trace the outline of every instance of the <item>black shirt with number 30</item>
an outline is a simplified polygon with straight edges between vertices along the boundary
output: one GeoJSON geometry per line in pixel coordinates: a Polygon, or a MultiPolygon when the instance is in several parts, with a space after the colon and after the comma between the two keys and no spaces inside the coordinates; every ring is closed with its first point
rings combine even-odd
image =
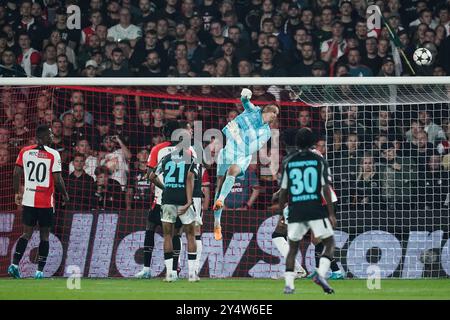
{"type": "Polygon", "coordinates": [[[162,173],[164,181],[163,180],[164,188],[162,198],[162,204],[185,205],[187,201],[186,192],[186,182],[188,173],[193,172],[197,177],[199,173],[199,165],[195,162],[195,157],[191,151],[184,152],[183,150],[177,150],[162,158],[156,170],[157,175],[162,173]]]}
{"type": "Polygon", "coordinates": [[[281,188],[288,190],[288,198],[289,208],[288,223],[301,222],[326,218],[327,214],[326,208],[322,203],[322,199],[321,195],[322,187],[329,183],[329,173],[327,161],[322,157],[308,150],[294,152],[284,162],[281,188]]]}

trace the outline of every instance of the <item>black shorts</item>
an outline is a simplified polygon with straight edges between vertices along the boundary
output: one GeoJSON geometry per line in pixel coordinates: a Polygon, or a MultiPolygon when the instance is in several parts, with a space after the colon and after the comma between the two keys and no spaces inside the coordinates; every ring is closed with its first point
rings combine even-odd
{"type": "Polygon", "coordinates": [[[23,206],[22,215],[22,220],[24,225],[33,227],[39,224],[39,227],[50,227],[53,225],[54,213],[54,208],[37,208],[33,207],[23,206]]]}
{"type": "MultiPolygon", "coordinates": [[[[161,217],[161,206],[157,204],[154,208],[149,210],[148,219],[148,220],[150,223],[154,223],[156,225],[162,226],[161,217]]],[[[181,228],[183,224],[182,223],[179,217],[177,217],[175,224],[175,228],[181,228]]]]}

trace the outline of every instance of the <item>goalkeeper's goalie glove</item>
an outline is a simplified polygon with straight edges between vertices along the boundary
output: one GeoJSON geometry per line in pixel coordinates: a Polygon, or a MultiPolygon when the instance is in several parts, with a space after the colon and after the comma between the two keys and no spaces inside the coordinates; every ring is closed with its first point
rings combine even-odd
{"type": "Polygon", "coordinates": [[[252,95],[252,91],[246,88],[244,88],[243,90],[242,88],[241,94],[241,98],[245,98],[249,100],[251,99],[252,95]]]}

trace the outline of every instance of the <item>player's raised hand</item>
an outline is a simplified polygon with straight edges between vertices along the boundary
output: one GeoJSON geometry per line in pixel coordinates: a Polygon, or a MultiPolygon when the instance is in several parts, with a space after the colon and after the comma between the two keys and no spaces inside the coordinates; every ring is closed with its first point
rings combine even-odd
{"type": "Polygon", "coordinates": [[[243,97],[249,100],[251,99],[252,95],[252,91],[246,88],[242,89],[241,93],[241,97],[243,97]]]}
{"type": "Polygon", "coordinates": [[[23,197],[22,194],[18,193],[19,194],[15,194],[15,202],[17,206],[21,206],[22,205],[22,201],[23,197]]]}

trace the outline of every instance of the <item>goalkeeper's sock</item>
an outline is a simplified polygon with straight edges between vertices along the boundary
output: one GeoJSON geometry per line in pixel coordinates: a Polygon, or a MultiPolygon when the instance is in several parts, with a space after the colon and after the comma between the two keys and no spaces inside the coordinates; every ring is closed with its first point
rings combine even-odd
{"type": "Polygon", "coordinates": [[[316,268],[319,268],[320,260],[321,256],[322,258],[322,253],[324,249],[324,246],[321,241],[320,243],[316,244],[315,247],[315,260],[316,268]]]}
{"type": "Polygon", "coordinates": [[[329,257],[323,256],[320,258],[319,269],[318,267],[317,272],[321,277],[325,278],[327,273],[330,268],[331,260],[329,257]]]}
{"type": "Polygon", "coordinates": [[[337,264],[336,259],[334,259],[331,261],[331,265],[330,267],[332,272],[336,272],[340,271],[340,269],[338,265],[337,264]]]}
{"type": "Polygon", "coordinates": [[[214,224],[215,228],[216,226],[220,226],[221,222],[221,218],[222,210],[224,209],[220,208],[219,210],[215,210],[214,213],[214,224]]]}
{"type": "Polygon", "coordinates": [[[177,271],[179,263],[179,258],[181,250],[181,237],[178,235],[174,235],[172,239],[173,247],[173,262],[172,269],[173,271],[177,271]]]}
{"type": "Polygon", "coordinates": [[[152,252],[154,247],[154,234],[155,234],[153,230],[146,230],[145,234],[144,245],[144,268],[150,268],[152,256],[152,252]]]}
{"type": "Polygon", "coordinates": [[[172,274],[173,258],[173,252],[166,252],[165,251],[164,256],[166,271],[166,279],[170,279],[172,274]]]}
{"type": "Polygon", "coordinates": [[[196,268],[196,273],[199,274],[200,272],[200,264],[202,249],[202,244],[201,235],[197,235],[195,236],[196,240],[197,251],[196,254],[196,259],[195,266],[196,264],[195,270],[196,268]]]}
{"type": "Polygon", "coordinates": [[[218,198],[218,200],[220,200],[223,202],[230,192],[235,182],[235,177],[231,175],[227,175],[223,184],[221,188],[220,194],[218,198]]]}
{"type": "Polygon", "coordinates": [[[42,272],[45,266],[47,259],[49,251],[49,241],[40,241],[38,252],[39,257],[38,258],[38,271],[40,271],[42,272]]]}
{"type": "Polygon", "coordinates": [[[16,249],[13,258],[13,264],[17,266],[18,266],[23,255],[26,249],[28,242],[28,240],[22,237],[20,237],[16,246],[16,249]]]}

